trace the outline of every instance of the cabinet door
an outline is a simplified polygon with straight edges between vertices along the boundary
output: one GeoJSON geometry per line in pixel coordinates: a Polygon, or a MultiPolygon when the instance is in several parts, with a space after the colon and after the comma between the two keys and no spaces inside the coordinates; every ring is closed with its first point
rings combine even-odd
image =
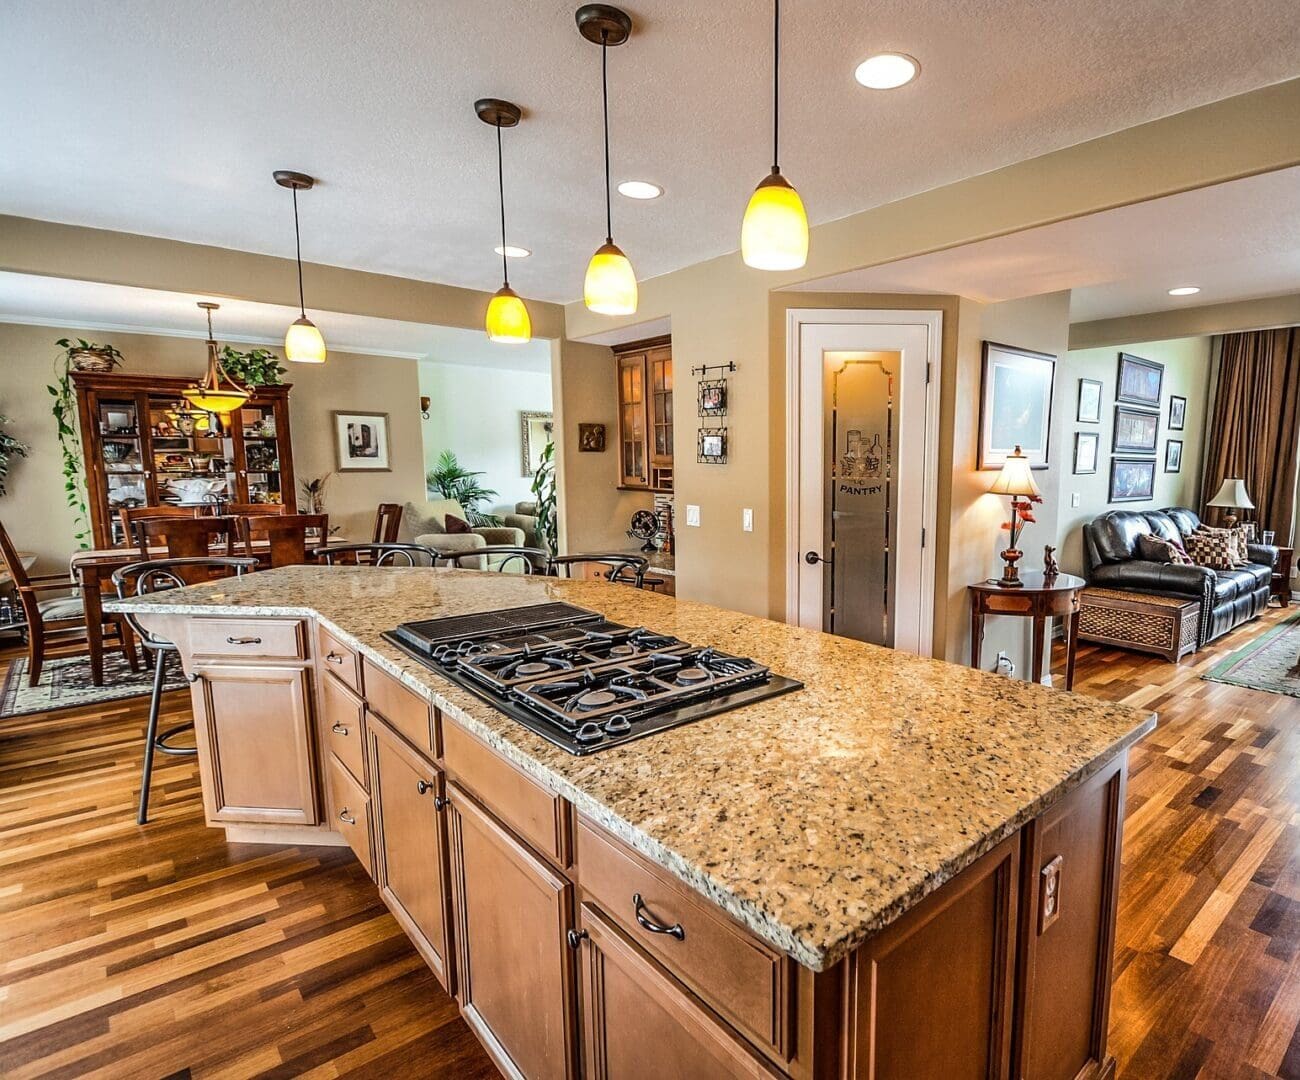
{"type": "Polygon", "coordinates": [[[649,393],[651,438],[650,460],[653,465],[661,467],[673,465],[673,365],[671,348],[666,346],[650,350],[647,356],[647,381],[649,393]]]}
{"type": "Polygon", "coordinates": [[[301,665],[213,664],[197,666],[193,693],[200,767],[204,774],[203,791],[209,823],[246,823],[314,825],[320,821],[310,708],[309,672],[301,665]]]}
{"type": "Polygon", "coordinates": [[[448,960],[444,825],[442,812],[443,780],[440,772],[378,718],[372,717],[366,727],[371,771],[371,804],[375,836],[375,876],[383,899],[445,989],[452,990],[452,976],[448,960]]]}
{"type": "Polygon", "coordinates": [[[628,487],[647,487],[649,480],[647,456],[646,406],[645,387],[646,353],[635,353],[618,356],[619,425],[619,451],[620,485],[628,487]]]}
{"type": "Polygon", "coordinates": [[[507,1075],[522,1075],[534,1080],[552,1080],[577,1074],[572,953],[565,938],[572,924],[571,885],[530,851],[453,783],[449,785],[449,821],[459,1000],[466,1019],[507,1075]]]}

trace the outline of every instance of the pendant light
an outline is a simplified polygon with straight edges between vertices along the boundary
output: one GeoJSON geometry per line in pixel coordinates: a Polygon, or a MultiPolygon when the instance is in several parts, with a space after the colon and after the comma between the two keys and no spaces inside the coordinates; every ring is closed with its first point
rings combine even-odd
{"type": "Polygon", "coordinates": [[[299,172],[278,169],[272,175],[279,186],[289,188],[293,195],[296,253],[300,302],[300,318],[293,322],[286,333],[285,350],[287,359],[292,362],[324,364],[327,354],[324,339],[317,327],[306,317],[305,310],[297,197],[298,190],[311,190],[316,180],[310,176],[299,172]]]}
{"type": "Polygon", "coordinates": [[[510,288],[508,278],[507,251],[501,128],[517,126],[521,118],[521,110],[516,104],[499,99],[485,98],[475,102],[475,112],[483,122],[495,127],[497,145],[503,285],[489,301],[486,318],[486,329],[489,339],[494,342],[520,344],[531,340],[531,320],[524,301],[510,288]]]}
{"type": "Polygon", "coordinates": [[[781,174],[778,161],[780,0],[774,0],[773,101],[773,162],[770,175],[761,180],[750,199],[742,222],[741,251],[744,263],[758,269],[776,271],[797,269],[805,265],[809,242],[807,217],[799,194],[781,174]]]}
{"type": "Polygon", "coordinates": [[[214,338],[212,326],[212,311],[219,309],[220,304],[203,301],[196,305],[206,312],[208,331],[207,347],[208,359],[207,369],[203,379],[199,385],[182,390],[182,395],[191,407],[205,413],[225,416],[247,403],[252,394],[226,372],[219,359],[217,343],[214,338]]]}
{"type": "Polygon", "coordinates": [[[584,284],[584,300],[587,308],[600,314],[625,315],[636,313],[638,299],[636,277],[629,260],[612,239],[607,68],[607,49],[623,44],[630,35],[632,26],[630,17],[618,8],[602,4],[588,4],[578,9],[575,17],[579,31],[585,39],[601,46],[603,119],[604,125],[604,169],[607,234],[605,241],[592,256],[587,269],[584,284]]]}

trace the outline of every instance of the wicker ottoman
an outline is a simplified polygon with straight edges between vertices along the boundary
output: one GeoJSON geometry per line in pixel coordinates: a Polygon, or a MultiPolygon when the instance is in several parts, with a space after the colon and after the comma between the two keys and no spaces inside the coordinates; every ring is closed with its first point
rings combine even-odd
{"type": "Polygon", "coordinates": [[[1200,605],[1198,600],[1100,588],[1087,588],[1080,593],[1079,638],[1133,650],[1154,653],[1174,663],[1197,648],[1200,605]]]}

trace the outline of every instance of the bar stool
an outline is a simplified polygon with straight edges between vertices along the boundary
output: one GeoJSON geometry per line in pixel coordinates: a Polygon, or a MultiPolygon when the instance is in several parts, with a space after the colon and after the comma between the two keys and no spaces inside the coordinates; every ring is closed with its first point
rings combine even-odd
{"type": "Polygon", "coordinates": [[[426,567],[435,566],[436,552],[422,546],[413,544],[376,542],[329,546],[316,548],[310,554],[327,566],[340,565],[426,567]]]}
{"type": "MultiPolygon", "coordinates": [[[[117,595],[121,599],[189,585],[256,570],[259,562],[254,558],[228,557],[194,557],[145,561],[134,563],[116,570],[111,576],[117,595]]],[[[137,824],[147,824],[148,806],[155,749],[173,756],[195,756],[196,748],[171,745],[168,740],[193,727],[193,721],[172,727],[160,733],[158,729],[161,696],[165,679],[166,656],[177,651],[174,643],[160,638],[142,627],[132,613],[126,613],[126,619],[146,650],[153,655],[154,672],[147,726],[137,824]]]]}

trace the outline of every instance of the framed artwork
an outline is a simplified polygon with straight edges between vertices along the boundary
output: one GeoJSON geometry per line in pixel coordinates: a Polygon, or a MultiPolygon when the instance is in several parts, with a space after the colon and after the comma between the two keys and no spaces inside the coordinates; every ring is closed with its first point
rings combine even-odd
{"type": "Polygon", "coordinates": [[[337,466],[339,472],[366,471],[391,471],[390,459],[389,418],[388,413],[365,413],[333,411],[332,415],[335,431],[337,466]]]}
{"type": "Polygon", "coordinates": [[[1166,441],[1164,472],[1169,473],[1180,473],[1183,445],[1182,440],[1171,440],[1166,441]]]}
{"type": "Polygon", "coordinates": [[[705,418],[725,416],[727,411],[727,379],[716,379],[712,380],[704,379],[699,383],[698,392],[698,416],[705,418]]]}
{"type": "Polygon", "coordinates": [[[1099,443],[1099,434],[1095,432],[1076,432],[1075,439],[1073,473],[1076,475],[1093,474],[1097,471],[1099,443]]]}
{"type": "Polygon", "coordinates": [[[1109,485],[1109,501],[1113,503],[1148,501],[1154,497],[1155,458],[1126,458],[1114,457],[1111,462],[1109,485]]]}
{"type": "Polygon", "coordinates": [[[1112,449],[1116,452],[1124,452],[1155,453],[1157,445],[1159,413],[1120,406],[1116,406],[1112,449]]]}
{"type": "Polygon", "coordinates": [[[986,341],[983,345],[983,359],[978,456],[978,468],[984,470],[1001,468],[1006,458],[1018,445],[1029,460],[1031,469],[1046,469],[1048,465],[1054,374],[1056,358],[1050,355],[986,341]]]}
{"type": "Polygon", "coordinates": [[[1158,409],[1162,388],[1164,365],[1122,352],[1119,356],[1116,397],[1118,403],[1142,405],[1158,409]]]}
{"type": "Polygon", "coordinates": [[[606,448],[606,425],[598,423],[578,423],[579,437],[578,448],[579,452],[604,452],[606,448]]]}
{"type": "Polygon", "coordinates": [[[520,415],[521,419],[521,476],[533,477],[541,463],[541,457],[547,445],[552,442],[553,432],[553,413],[522,411],[520,415]]]}
{"type": "Polygon", "coordinates": [[[727,428],[701,428],[698,433],[697,450],[697,461],[703,463],[724,464],[727,460],[727,428]]]}
{"type": "Polygon", "coordinates": [[[1187,400],[1184,396],[1171,395],[1169,406],[1168,429],[1172,431],[1180,431],[1184,430],[1187,400]]]}
{"type": "Polygon", "coordinates": [[[1103,385],[1100,380],[1080,378],[1078,384],[1077,421],[1085,423],[1100,423],[1101,409],[1101,401],[1103,385]]]}

